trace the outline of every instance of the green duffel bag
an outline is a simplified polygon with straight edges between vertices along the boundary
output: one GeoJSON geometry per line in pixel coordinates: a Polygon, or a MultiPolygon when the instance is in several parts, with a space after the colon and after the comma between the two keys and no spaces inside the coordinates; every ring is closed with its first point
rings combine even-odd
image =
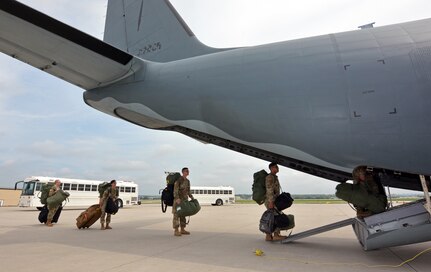
{"type": "Polygon", "coordinates": [[[58,190],[55,194],[50,197],[47,198],[47,202],[48,208],[54,208],[60,206],[65,199],[70,195],[69,193],[62,190],[58,190]]]}
{"type": "Polygon", "coordinates": [[[266,178],[268,174],[264,169],[253,174],[252,194],[252,198],[256,203],[260,205],[264,203],[266,198],[266,178]]]}
{"type": "Polygon", "coordinates": [[[287,230],[291,229],[295,227],[294,215],[290,214],[287,215],[282,213],[280,214],[276,214],[274,218],[274,227],[280,230],[287,230]]]}
{"type": "Polygon", "coordinates": [[[354,192],[360,190],[359,185],[355,184],[346,183],[342,183],[336,186],[336,192],[335,194],[337,198],[341,199],[350,203],[352,203],[352,200],[354,192]]]}
{"type": "Polygon", "coordinates": [[[336,197],[346,201],[358,207],[365,208],[374,213],[379,213],[385,211],[386,205],[384,199],[375,196],[367,192],[367,190],[363,188],[358,184],[343,183],[336,186],[336,197]]]}
{"type": "Polygon", "coordinates": [[[295,227],[295,224],[294,215],[289,214],[287,215],[288,217],[290,222],[287,228],[287,229],[291,229],[295,227]]]}
{"type": "Polygon", "coordinates": [[[359,207],[366,208],[367,205],[368,207],[368,199],[369,195],[367,191],[364,189],[358,184],[342,183],[344,184],[339,184],[336,188],[336,197],[337,197],[348,202],[353,204],[359,207]]]}
{"type": "Polygon", "coordinates": [[[201,208],[199,203],[197,199],[194,199],[190,201],[182,201],[180,205],[176,207],[176,212],[178,216],[182,217],[196,215],[194,214],[198,213],[201,208]]]}

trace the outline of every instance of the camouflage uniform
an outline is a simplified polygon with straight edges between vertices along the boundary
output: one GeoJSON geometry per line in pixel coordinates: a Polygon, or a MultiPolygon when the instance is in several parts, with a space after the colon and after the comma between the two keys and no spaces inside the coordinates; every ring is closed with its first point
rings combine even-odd
{"type": "Polygon", "coordinates": [[[174,183],[174,201],[172,210],[173,216],[173,228],[175,229],[179,227],[185,228],[186,224],[186,218],[184,217],[179,217],[176,212],[176,200],[179,199],[182,201],[187,201],[189,196],[190,197],[191,197],[190,190],[190,182],[187,178],[181,177],[174,183]]]}
{"type": "Polygon", "coordinates": [[[115,202],[117,198],[118,192],[118,188],[114,188],[110,187],[109,188],[105,190],[102,196],[101,202],[102,204],[100,208],[101,208],[101,212],[102,212],[100,220],[100,223],[103,224],[105,223],[105,214],[106,216],[106,223],[108,226],[111,221],[111,214],[107,214],[105,211],[107,203],[108,198],[112,198],[114,201],[115,202]]]}
{"type": "MultiPolygon", "coordinates": [[[[47,222],[51,222],[58,208],[61,204],[55,207],[49,207],[48,205],[48,210],[49,210],[47,218],[47,222]]],[[[53,185],[50,190],[48,194],[48,197],[50,197],[56,194],[56,192],[61,188],[59,188],[55,185],[53,185]]]]}
{"type": "MultiPolygon", "coordinates": [[[[269,204],[270,202],[274,203],[276,198],[280,195],[280,184],[277,176],[273,174],[268,174],[270,175],[267,175],[265,180],[266,190],[265,206],[268,210],[269,208],[269,204]]],[[[280,234],[280,230],[276,228],[274,232],[276,234],[280,234]]]]}
{"type": "Polygon", "coordinates": [[[360,205],[356,205],[353,203],[357,211],[358,218],[362,218],[378,213],[382,212],[386,209],[387,205],[387,198],[382,185],[375,180],[371,174],[366,172],[366,167],[360,166],[354,169],[353,176],[354,184],[358,184],[362,193],[366,196],[365,201],[367,208],[360,205]],[[365,180],[361,181],[359,178],[359,173],[361,170],[365,176],[365,180]]]}

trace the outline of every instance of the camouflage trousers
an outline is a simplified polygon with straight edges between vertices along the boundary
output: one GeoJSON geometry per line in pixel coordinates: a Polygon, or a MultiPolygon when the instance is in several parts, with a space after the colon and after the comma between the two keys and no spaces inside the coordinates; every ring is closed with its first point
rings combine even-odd
{"type": "Polygon", "coordinates": [[[47,221],[52,221],[53,218],[59,206],[56,207],[52,208],[50,208],[48,209],[49,213],[48,211],[47,221]]]}
{"type": "Polygon", "coordinates": [[[172,210],[173,215],[173,219],[172,224],[173,222],[173,227],[174,229],[180,227],[185,228],[186,226],[186,219],[185,217],[181,217],[177,215],[176,210],[176,206],[174,203],[172,210]]]}
{"type": "Polygon", "coordinates": [[[103,224],[105,223],[105,216],[106,218],[106,224],[109,224],[111,221],[111,214],[109,214],[105,212],[107,201],[105,200],[102,204],[101,208],[101,212],[100,223],[103,224]]]}

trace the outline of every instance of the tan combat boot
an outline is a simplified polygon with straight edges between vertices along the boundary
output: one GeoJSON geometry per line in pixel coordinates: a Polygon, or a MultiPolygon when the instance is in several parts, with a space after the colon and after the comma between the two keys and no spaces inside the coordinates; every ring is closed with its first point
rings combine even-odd
{"type": "Polygon", "coordinates": [[[358,208],[357,211],[357,217],[358,219],[362,219],[371,215],[373,214],[369,211],[358,208]]]}
{"type": "Polygon", "coordinates": [[[181,234],[184,235],[190,235],[190,232],[186,231],[184,227],[181,227],[181,234]]]}
{"type": "Polygon", "coordinates": [[[101,223],[101,228],[99,229],[104,230],[105,230],[105,226],[104,223],[101,223]]]}
{"type": "Polygon", "coordinates": [[[270,234],[266,234],[265,242],[266,241],[272,241],[273,239],[272,235],[270,234]]]}
{"type": "Polygon", "coordinates": [[[109,226],[109,223],[107,223],[105,229],[111,229],[113,228],[109,226]]]}
{"type": "Polygon", "coordinates": [[[175,228],[174,232],[174,236],[181,236],[181,232],[178,230],[178,226],[177,228],[175,228]]]}
{"type": "Polygon", "coordinates": [[[53,223],[52,225],[51,220],[47,220],[46,225],[46,226],[51,227],[53,226],[53,223]]]}
{"type": "Polygon", "coordinates": [[[286,236],[281,235],[278,233],[274,233],[273,240],[274,241],[280,241],[285,239],[286,238],[288,237],[286,236]]]}

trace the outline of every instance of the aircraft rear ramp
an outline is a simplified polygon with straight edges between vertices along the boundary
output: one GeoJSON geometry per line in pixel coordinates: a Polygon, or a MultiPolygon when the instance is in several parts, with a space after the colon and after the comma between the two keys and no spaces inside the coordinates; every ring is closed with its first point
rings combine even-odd
{"type": "Polygon", "coordinates": [[[351,218],[309,230],[290,236],[280,242],[284,244],[315,235],[347,226],[351,224],[358,239],[365,251],[388,247],[405,245],[422,242],[431,241],[431,224],[430,215],[424,206],[426,201],[423,199],[418,201],[401,205],[390,209],[385,212],[370,216],[363,219],[351,218]]]}

